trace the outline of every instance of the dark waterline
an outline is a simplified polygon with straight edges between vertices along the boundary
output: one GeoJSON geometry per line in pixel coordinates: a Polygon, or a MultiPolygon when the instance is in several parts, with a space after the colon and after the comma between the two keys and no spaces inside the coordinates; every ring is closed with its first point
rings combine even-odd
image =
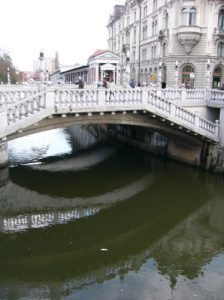
{"type": "Polygon", "coordinates": [[[224,190],[222,177],[180,164],[164,160],[139,151],[122,146],[107,144],[95,143],[92,132],[80,127],[73,135],[63,130],[57,130],[12,142],[9,146],[10,159],[9,178],[0,185],[0,299],[159,299],[207,299],[224,300],[224,190]]]}

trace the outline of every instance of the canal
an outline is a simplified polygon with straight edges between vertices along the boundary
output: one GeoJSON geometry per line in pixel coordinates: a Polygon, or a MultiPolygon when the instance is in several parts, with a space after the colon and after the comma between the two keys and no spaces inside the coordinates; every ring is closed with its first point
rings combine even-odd
{"type": "Polygon", "coordinates": [[[164,300],[179,299],[224,300],[224,184],[223,176],[211,174],[201,170],[154,156],[135,149],[105,141],[99,141],[99,133],[95,127],[74,127],[70,131],[63,129],[49,131],[22,138],[9,142],[9,168],[0,170],[0,299],[36,299],[40,300],[51,299],[83,300],[87,299],[108,300],[164,300]]]}

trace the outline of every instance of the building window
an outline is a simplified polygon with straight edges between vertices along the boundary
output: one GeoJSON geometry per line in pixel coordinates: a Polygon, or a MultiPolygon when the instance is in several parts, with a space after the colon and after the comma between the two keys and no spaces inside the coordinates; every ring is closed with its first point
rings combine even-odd
{"type": "Polygon", "coordinates": [[[153,59],[157,57],[157,47],[156,46],[152,46],[151,49],[151,59],[153,59]]]}
{"type": "Polygon", "coordinates": [[[197,10],[195,8],[191,8],[189,12],[189,26],[196,26],[196,20],[197,10]]]}
{"type": "Polygon", "coordinates": [[[134,23],[137,19],[137,14],[135,10],[134,13],[134,23]]]}
{"type": "Polygon", "coordinates": [[[221,57],[224,57],[224,42],[220,42],[218,45],[218,51],[217,55],[221,57]]]}
{"type": "Polygon", "coordinates": [[[195,74],[194,69],[191,65],[185,65],[182,70],[182,84],[187,88],[193,88],[194,86],[194,76],[191,75],[194,74],[195,74]]]}
{"type": "Polygon", "coordinates": [[[167,12],[165,15],[165,19],[164,22],[165,20],[164,24],[165,26],[164,27],[167,31],[168,27],[169,19],[169,16],[167,12]]]}
{"type": "Polygon", "coordinates": [[[146,39],[147,39],[147,23],[145,23],[142,30],[143,36],[143,40],[146,39]]]}
{"type": "Polygon", "coordinates": [[[219,29],[220,29],[224,30],[224,9],[221,9],[220,13],[219,11],[219,16],[218,23],[219,29]]]}
{"type": "Polygon", "coordinates": [[[146,17],[147,15],[147,6],[144,6],[143,9],[143,17],[146,17]]]}
{"type": "Polygon", "coordinates": [[[162,49],[162,51],[163,57],[167,56],[167,45],[168,44],[164,43],[162,49]]]}
{"type": "Polygon", "coordinates": [[[135,44],[136,40],[136,28],[134,30],[133,37],[133,41],[135,44]]]}
{"type": "Polygon", "coordinates": [[[152,22],[152,36],[154,36],[155,32],[155,24],[156,23],[152,22]]]}
{"type": "Polygon", "coordinates": [[[132,56],[132,61],[135,62],[135,60],[136,52],[134,50],[132,56]]]}
{"type": "Polygon", "coordinates": [[[116,51],[116,39],[114,39],[114,47],[113,45],[114,49],[113,47],[114,51],[116,51]]]}
{"type": "Polygon", "coordinates": [[[189,25],[187,24],[188,20],[188,12],[186,8],[183,8],[181,14],[181,25],[185,26],[189,25]]]}
{"type": "Polygon", "coordinates": [[[142,49],[142,60],[145,61],[147,57],[147,49],[145,48],[146,49],[142,49]]]}
{"type": "Polygon", "coordinates": [[[181,25],[184,26],[196,26],[196,22],[197,12],[196,8],[193,7],[192,9],[191,7],[189,11],[185,8],[182,9],[181,14],[181,25]]]}
{"type": "Polygon", "coordinates": [[[153,12],[157,10],[157,0],[153,0],[153,12]]]}

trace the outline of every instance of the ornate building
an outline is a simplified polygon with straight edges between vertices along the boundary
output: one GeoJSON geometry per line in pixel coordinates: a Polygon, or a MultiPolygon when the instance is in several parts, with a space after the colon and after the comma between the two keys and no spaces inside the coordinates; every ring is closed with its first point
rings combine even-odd
{"type": "Polygon", "coordinates": [[[125,5],[115,5],[113,13],[110,17],[108,25],[109,37],[108,42],[109,50],[120,56],[120,65],[117,76],[121,83],[128,82],[131,78],[142,84],[144,81],[147,85],[154,84],[159,86],[162,82],[166,82],[167,86],[174,87],[178,87],[183,86],[193,88],[216,88],[221,87],[224,83],[224,0],[126,0],[125,5]]]}

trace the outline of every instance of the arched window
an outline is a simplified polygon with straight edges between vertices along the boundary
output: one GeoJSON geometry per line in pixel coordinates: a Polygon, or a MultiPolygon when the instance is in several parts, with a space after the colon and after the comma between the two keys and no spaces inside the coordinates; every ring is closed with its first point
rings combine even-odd
{"type": "Polygon", "coordinates": [[[165,14],[164,22],[165,20],[164,25],[166,26],[164,26],[166,30],[168,29],[169,17],[168,13],[165,14]]]}
{"type": "Polygon", "coordinates": [[[155,30],[154,27],[155,29],[155,25],[153,21],[152,23],[152,36],[154,36],[155,32],[154,34],[155,30]]]}
{"type": "Polygon", "coordinates": [[[219,29],[220,29],[224,30],[224,9],[221,9],[219,13],[219,17],[218,22],[219,29]]]}
{"type": "Polygon", "coordinates": [[[224,42],[220,42],[218,45],[218,47],[217,56],[224,57],[224,42]]]}
{"type": "Polygon", "coordinates": [[[167,56],[167,45],[168,44],[164,43],[162,49],[162,53],[163,57],[167,56]]]}
{"type": "Polygon", "coordinates": [[[155,21],[155,29],[154,27],[155,31],[155,36],[158,32],[157,33],[158,30],[158,23],[159,22],[155,21]]]}
{"type": "Polygon", "coordinates": [[[181,12],[181,25],[183,26],[187,26],[188,24],[187,25],[188,21],[188,12],[186,8],[183,8],[181,12]]]}
{"type": "Polygon", "coordinates": [[[182,85],[183,83],[186,88],[193,88],[194,86],[194,68],[190,65],[185,65],[182,70],[182,85]]]}
{"type": "Polygon", "coordinates": [[[196,25],[196,21],[197,11],[195,8],[191,8],[189,12],[189,26],[194,26],[196,25]]]}
{"type": "Polygon", "coordinates": [[[153,11],[157,10],[157,0],[153,0],[153,11]]]}

